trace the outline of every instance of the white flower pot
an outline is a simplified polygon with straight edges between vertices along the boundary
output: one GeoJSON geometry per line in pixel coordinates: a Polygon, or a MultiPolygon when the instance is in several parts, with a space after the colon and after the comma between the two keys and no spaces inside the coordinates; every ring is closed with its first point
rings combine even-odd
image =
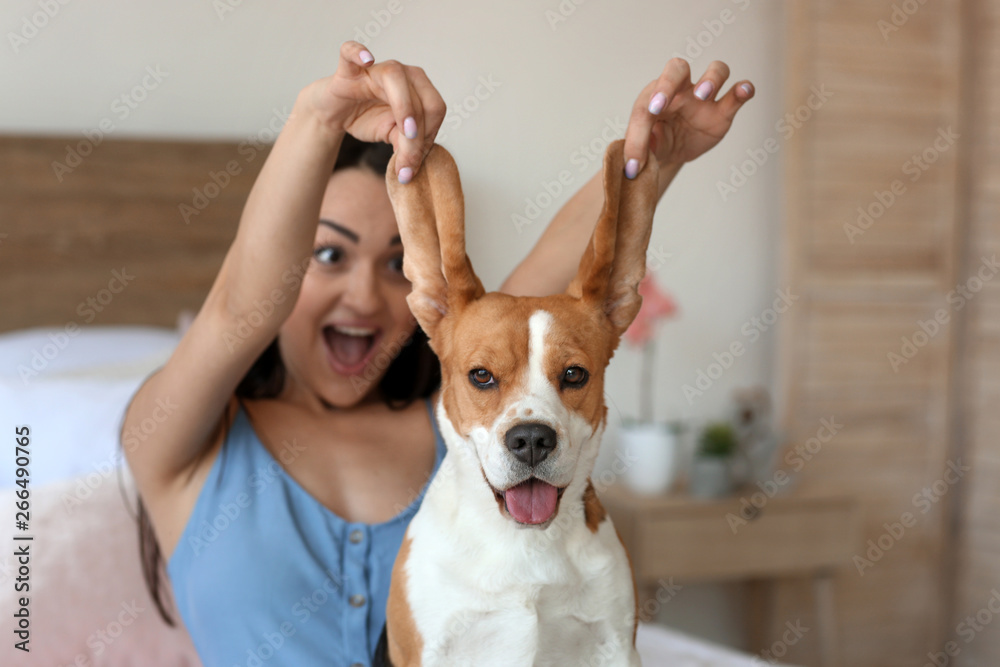
{"type": "Polygon", "coordinates": [[[664,425],[644,423],[621,427],[618,443],[624,467],[622,478],[628,487],[637,493],[647,495],[659,495],[667,492],[674,480],[677,466],[678,450],[676,435],[664,425]]]}

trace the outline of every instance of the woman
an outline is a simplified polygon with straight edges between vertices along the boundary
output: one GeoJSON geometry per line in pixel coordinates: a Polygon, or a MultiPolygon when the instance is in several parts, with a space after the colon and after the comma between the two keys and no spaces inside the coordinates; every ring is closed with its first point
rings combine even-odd
{"type": "MultiPolygon", "coordinates": [[[[404,531],[445,451],[431,412],[438,380],[436,363],[404,302],[411,286],[402,274],[402,247],[383,179],[389,150],[347,138],[393,145],[400,183],[411,180],[445,117],[445,104],[422,70],[390,61],[379,64],[361,44],[344,43],[336,73],[303,89],[250,194],[236,236],[206,301],[168,363],[144,383],[129,406],[123,429],[144,420],[166,399],[179,406],[143,444],[126,453],[144,504],[143,550],[147,579],[159,603],[159,562],[165,557],[176,604],[205,666],[261,665],[276,655],[275,665],[368,664],[384,622],[390,571],[404,531]]],[[[676,59],[642,91],[633,108],[626,137],[627,176],[640,172],[650,145],[661,165],[661,194],[682,164],[714,146],[726,133],[738,108],[754,93],[748,82],[739,83],[715,101],[729,68],[715,61],[695,87],[686,62],[676,59]]],[[[515,294],[545,294],[563,290],[574,273],[603,201],[599,174],[560,211],[529,256],[500,288],[515,294]]]]}

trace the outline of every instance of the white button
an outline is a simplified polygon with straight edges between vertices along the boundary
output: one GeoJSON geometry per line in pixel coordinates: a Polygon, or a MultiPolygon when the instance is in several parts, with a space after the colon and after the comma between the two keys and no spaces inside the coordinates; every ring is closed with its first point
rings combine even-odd
{"type": "Polygon", "coordinates": [[[349,541],[354,544],[357,544],[363,541],[363,534],[361,530],[355,530],[351,531],[349,535],[349,541]]]}
{"type": "Polygon", "coordinates": [[[366,600],[364,595],[359,594],[355,594],[350,597],[349,602],[352,606],[357,607],[362,607],[365,603],[366,600]]]}

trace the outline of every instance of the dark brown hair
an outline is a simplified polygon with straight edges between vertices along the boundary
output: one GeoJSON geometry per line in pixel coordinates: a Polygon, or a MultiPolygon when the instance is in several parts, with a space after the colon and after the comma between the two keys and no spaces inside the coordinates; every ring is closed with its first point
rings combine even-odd
{"type": "MultiPolygon", "coordinates": [[[[427,336],[418,326],[411,338],[402,345],[398,353],[388,367],[377,388],[380,398],[392,409],[403,409],[416,400],[429,397],[440,384],[440,364],[429,346],[427,336]]],[[[235,389],[236,397],[256,399],[275,398],[284,389],[285,369],[281,358],[276,338],[257,359],[235,389]]],[[[162,618],[172,627],[175,623],[164,602],[162,591],[164,562],[146,509],[140,498],[137,504],[140,554],[145,583],[162,618]]],[[[393,148],[387,144],[363,142],[345,134],[333,171],[349,168],[368,169],[380,177],[386,172],[393,148]]],[[[229,427],[227,410],[224,429],[228,432],[229,427]]]]}

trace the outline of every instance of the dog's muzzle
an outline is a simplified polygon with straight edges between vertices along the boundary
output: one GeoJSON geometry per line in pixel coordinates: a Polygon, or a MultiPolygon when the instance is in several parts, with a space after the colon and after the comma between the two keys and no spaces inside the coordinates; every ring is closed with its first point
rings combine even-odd
{"type": "MultiPolygon", "coordinates": [[[[556,513],[563,490],[529,473],[531,476],[519,483],[504,490],[493,489],[502,510],[520,524],[531,525],[547,524],[556,513]]],[[[524,422],[511,427],[504,436],[505,446],[514,457],[533,472],[549,455],[557,446],[557,432],[551,427],[541,422],[524,422]]]]}

